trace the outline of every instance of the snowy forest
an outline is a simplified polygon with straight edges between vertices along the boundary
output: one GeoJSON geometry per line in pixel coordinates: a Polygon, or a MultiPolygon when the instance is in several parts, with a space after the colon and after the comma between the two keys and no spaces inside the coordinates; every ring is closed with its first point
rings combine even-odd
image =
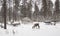
{"type": "Polygon", "coordinates": [[[54,0],[56,1],[48,0],[0,0],[0,23],[4,23],[6,29],[6,24],[8,24],[8,22],[12,23],[16,21],[17,21],[21,22],[19,21],[26,22],[35,22],[35,21],[39,22],[43,22],[50,21],[50,22],[55,21],[59,22],[60,20],[60,0],[54,0]]]}
{"type": "Polygon", "coordinates": [[[60,0],[0,0],[0,36],[60,36],[60,0]]]}

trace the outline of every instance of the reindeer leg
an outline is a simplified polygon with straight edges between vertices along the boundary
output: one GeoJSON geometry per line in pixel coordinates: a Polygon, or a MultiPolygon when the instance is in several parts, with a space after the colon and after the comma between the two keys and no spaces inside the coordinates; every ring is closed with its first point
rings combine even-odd
{"type": "Polygon", "coordinates": [[[56,25],[56,22],[54,22],[54,25],[56,25]]]}
{"type": "Polygon", "coordinates": [[[39,24],[38,27],[39,28],[40,28],[39,24]]]}

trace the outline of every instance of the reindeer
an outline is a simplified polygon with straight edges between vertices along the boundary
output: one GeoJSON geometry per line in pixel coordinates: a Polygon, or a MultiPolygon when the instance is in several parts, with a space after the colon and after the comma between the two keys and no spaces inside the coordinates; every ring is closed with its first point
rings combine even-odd
{"type": "Polygon", "coordinates": [[[35,23],[32,28],[36,28],[34,27],[39,28],[40,28],[39,23],[35,23]]]}
{"type": "Polygon", "coordinates": [[[58,21],[53,21],[53,23],[51,22],[43,22],[49,25],[56,25],[56,22],[58,21]]]}
{"type": "Polygon", "coordinates": [[[53,21],[54,23],[55,26],[57,21],[53,21]]]}
{"type": "Polygon", "coordinates": [[[52,23],[50,22],[43,22],[46,23],[48,25],[52,25],[52,23]]]}

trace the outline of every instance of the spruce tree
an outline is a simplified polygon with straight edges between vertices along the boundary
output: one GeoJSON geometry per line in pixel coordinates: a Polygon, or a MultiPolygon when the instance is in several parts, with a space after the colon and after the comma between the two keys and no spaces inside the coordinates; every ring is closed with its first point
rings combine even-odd
{"type": "Polygon", "coordinates": [[[55,4],[55,8],[53,16],[54,16],[54,20],[57,21],[57,18],[59,21],[58,17],[59,18],[60,11],[59,7],[60,3],[59,5],[59,0],[56,0],[55,4]]]}
{"type": "Polygon", "coordinates": [[[27,6],[27,18],[28,16],[31,20],[32,8],[31,0],[30,0],[27,6]]]}
{"type": "Polygon", "coordinates": [[[53,4],[51,0],[47,0],[47,10],[46,15],[47,13],[47,19],[51,19],[52,17],[52,16],[53,4]]]}
{"type": "Polygon", "coordinates": [[[39,9],[36,3],[35,4],[35,10],[33,14],[33,18],[34,17],[36,21],[38,21],[39,13],[39,9]]]}
{"type": "Polygon", "coordinates": [[[27,12],[26,3],[27,0],[23,0],[23,5],[21,5],[21,11],[22,17],[26,17],[27,16],[27,12]]]}
{"type": "Polygon", "coordinates": [[[47,13],[46,15],[47,9],[47,1],[46,0],[42,0],[42,4],[43,8],[42,6],[42,12],[45,19],[47,15],[47,13]]]}
{"type": "Polygon", "coordinates": [[[51,0],[42,0],[42,5],[43,5],[42,10],[42,14],[44,17],[44,19],[48,20],[46,19],[51,19],[52,14],[52,10],[51,9],[53,8],[53,4],[51,0]]]}
{"type": "Polygon", "coordinates": [[[17,18],[17,14],[19,10],[18,6],[19,8],[19,0],[14,0],[14,5],[15,3],[13,10],[13,20],[15,20],[16,22],[17,18]]]}
{"type": "Polygon", "coordinates": [[[11,4],[11,0],[9,0],[9,10],[8,8],[9,12],[9,21],[11,21],[11,19],[12,7],[10,6],[11,4]]]}

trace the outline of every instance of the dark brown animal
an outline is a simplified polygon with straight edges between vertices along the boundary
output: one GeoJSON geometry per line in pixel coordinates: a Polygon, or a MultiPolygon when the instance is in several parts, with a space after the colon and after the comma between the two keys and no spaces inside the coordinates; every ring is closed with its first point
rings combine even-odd
{"type": "Polygon", "coordinates": [[[43,22],[46,23],[48,25],[56,25],[56,21],[53,21],[53,23],[51,22],[43,22]]]}
{"type": "Polygon", "coordinates": [[[40,28],[39,23],[35,23],[32,28],[36,28],[34,27],[39,28],[40,28]]]}
{"type": "Polygon", "coordinates": [[[46,23],[48,25],[52,25],[52,23],[50,22],[43,22],[46,23]]]}

